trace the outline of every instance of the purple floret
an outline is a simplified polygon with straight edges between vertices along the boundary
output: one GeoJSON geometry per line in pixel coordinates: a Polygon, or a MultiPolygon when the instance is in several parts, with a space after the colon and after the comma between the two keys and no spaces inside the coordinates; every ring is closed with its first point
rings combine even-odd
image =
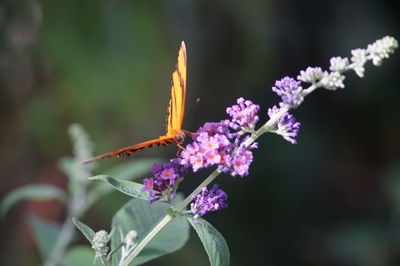
{"type": "Polygon", "coordinates": [[[246,100],[243,98],[237,98],[237,104],[227,108],[226,111],[231,118],[229,125],[231,128],[237,131],[244,130],[252,130],[255,126],[259,119],[257,115],[259,109],[259,105],[253,104],[250,100],[246,100]]]}
{"type": "Polygon", "coordinates": [[[294,79],[290,77],[284,77],[284,78],[275,82],[275,86],[271,88],[277,95],[281,97],[282,100],[281,105],[287,105],[291,107],[296,107],[302,103],[303,99],[302,93],[303,89],[300,85],[301,82],[294,79]]]}
{"type": "Polygon", "coordinates": [[[208,190],[207,187],[203,187],[200,194],[193,196],[194,201],[191,205],[191,210],[194,215],[194,221],[197,225],[198,221],[198,217],[202,216],[208,212],[223,209],[229,206],[223,201],[227,200],[228,196],[223,190],[219,189],[218,184],[214,184],[211,190],[208,190]]]}

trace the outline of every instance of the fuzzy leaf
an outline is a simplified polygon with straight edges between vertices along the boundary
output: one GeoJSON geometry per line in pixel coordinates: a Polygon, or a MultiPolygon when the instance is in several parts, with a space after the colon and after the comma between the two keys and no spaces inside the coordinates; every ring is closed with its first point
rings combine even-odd
{"type": "Polygon", "coordinates": [[[129,196],[140,199],[147,200],[151,199],[150,195],[149,197],[149,192],[144,191],[146,192],[141,191],[144,187],[144,185],[130,181],[126,180],[119,180],[109,176],[105,175],[96,175],[98,176],[90,177],[89,180],[101,180],[105,182],[107,184],[119,191],[129,196]]]}
{"type": "MultiPolygon", "coordinates": [[[[139,242],[154,225],[163,217],[170,206],[168,203],[156,202],[149,204],[142,200],[132,199],[123,207],[117,212],[113,218],[112,226],[120,228],[124,237],[131,230],[135,230],[138,235],[136,242],[139,242]]],[[[181,248],[185,244],[189,237],[189,227],[188,223],[184,217],[176,217],[152,240],[132,262],[130,265],[136,265],[141,264],[161,256],[175,251],[181,248]]],[[[111,240],[113,250],[122,240],[121,235],[116,233],[111,240]]],[[[118,265],[119,260],[122,252],[118,251],[113,255],[113,265],[118,265]]]]}
{"type": "Polygon", "coordinates": [[[10,192],[3,200],[1,204],[0,211],[1,215],[5,215],[5,214],[13,205],[22,200],[28,199],[40,201],[38,200],[46,200],[57,199],[64,203],[65,203],[67,197],[64,191],[52,185],[46,184],[30,184],[28,185],[22,186],[10,192]]]}
{"type": "Polygon", "coordinates": [[[95,234],[95,232],[88,226],[81,222],[77,219],[73,217],[72,220],[74,224],[82,233],[87,239],[91,244],[95,234]]]}
{"type": "MultiPolygon", "coordinates": [[[[119,180],[135,180],[143,176],[144,174],[149,173],[149,170],[154,163],[160,162],[160,160],[156,158],[149,159],[137,159],[132,162],[124,163],[119,164],[118,166],[111,169],[105,172],[106,175],[118,177],[119,180]]],[[[102,196],[114,190],[109,186],[105,186],[101,183],[96,183],[89,191],[87,197],[87,205],[90,206],[98,200],[102,196]]]]}
{"type": "Polygon", "coordinates": [[[30,226],[33,232],[35,239],[40,251],[42,259],[45,260],[50,255],[53,248],[56,242],[61,229],[61,225],[45,220],[33,215],[31,215],[28,220],[30,226]]]}
{"type": "Polygon", "coordinates": [[[229,266],[230,262],[230,256],[229,249],[225,240],[221,234],[209,223],[205,220],[201,218],[198,218],[198,222],[196,225],[194,222],[193,216],[185,216],[197,233],[209,257],[210,265],[215,266],[229,266]]]}

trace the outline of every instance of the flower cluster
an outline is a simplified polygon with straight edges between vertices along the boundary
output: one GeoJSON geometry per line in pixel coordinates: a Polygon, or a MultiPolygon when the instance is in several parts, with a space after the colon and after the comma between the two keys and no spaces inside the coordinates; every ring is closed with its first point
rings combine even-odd
{"type": "MultiPolygon", "coordinates": [[[[269,132],[275,133],[280,135],[286,140],[293,144],[297,143],[295,139],[293,139],[297,136],[300,126],[300,122],[297,122],[293,115],[292,115],[287,112],[284,115],[279,118],[275,125],[275,126],[276,127],[269,132]]],[[[274,115],[276,115],[280,110],[280,108],[276,106],[272,106],[274,107],[268,109],[268,114],[271,119],[274,115]]]]}
{"type": "Polygon", "coordinates": [[[364,76],[365,69],[364,65],[368,60],[372,60],[372,63],[377,66],[381,65],[383,59],[389,57],[389,54],[393,53],[396,48],[398,48],[398,42],[393,37],[387,36],[367,46],[367,49],[355,49],[351,51],[352,58],[348,59],[349,58],[335,57],[331,58],[330,63],[329,71],[323,71],[318,67],[309,67],[304,71],[300,71],[300,75],[297,77],[300,81],[311,83],[317,87],[323,87],[330,90],[335,90],[338,88],[344,88],[344,82],[345,77],[342,73],[349,70],[354,70],[356,74],[360,77],[364,76]]]}
{"type": "Polygon", "coordinates": [[[199,217],[207,213],[207,212],[219,210],[227,207],[228,205],[223,201],[227,200],[228,196],[223,190],[219,189],[218,184],[214,184],[211,190],[208,190],[206,186],[202,188],[201,193],[193,196],[194,201],[191,205],[191,210],[194,215],[194,222],[197,223],[199,217]]]}
{"type": "Polygon", "coordinates": [[[254,104],[251,101],[240,98],[237,101],[237,105],[227,108],[227,113],[231,116],[232,120],[223,120],[218,123],[206,123],[193,136],[193,143],[187,145],[184,151],[181,152],[181,163],[186,166],[192,168],[194,172],[202,168],[218,165],[221,171],[229,173],[233,176],[238,175],[242,177],[248,175],[248,169],[253,159],[251,149],[255,148],[256,144],[247,147],[242,143],[247,139],[242,137],[244,132],[248,132],[254,128],[259,118],[257,114],[259,110],[259,106],[254,104]]]}
{"type": "Polygon", "coordinates": [[[144,187],[141,191],[148,191],[153,199],[150,200],[149,203],[156,201],[166,196],[172,199],[176,197],[175,196],[176,186],[179,182],[186,174],[186,169],[181,163],[181,159],[175,158],[168,163],[162,164],[154,164],[151,170],[154,178],[144,178],[144,187]]]}

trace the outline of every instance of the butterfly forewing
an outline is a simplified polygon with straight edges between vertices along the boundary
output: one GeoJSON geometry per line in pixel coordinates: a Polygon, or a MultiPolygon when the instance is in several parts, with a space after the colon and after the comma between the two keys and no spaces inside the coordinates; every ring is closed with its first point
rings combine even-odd
{"type": "Polygon", "coordinates": [[[184,115],[185,104],[186,90],[186,74],[187,70],[186,55],[186,49],[185,44],[182,40],[181,46],[179,51],[178,60],[176,67],[176,69],[173,73],[172,78],[171,99],[169,105],[167,121],[167,136],[175,136],[176,134],[181,132],[182,123],[184,115]]]}
{"type": "Polygon", "coordinates": [[[86,163],[92,162],[101,159],[114,156],[128,156],[141,149],[155,145],[167,145],[175,142],[179,145],[182,140],[182,131],[181,127],[184,114],[186,90],[186,69],[187,65],[186,60],[186,50],[185,43],[182,41],[178,56],[178,60],[175,71],[173,73],[172,78],[171,99],[169,103],[167,122],[167,132],[165,136],[161,136],[157,139],[147,141],[123,148],[119,150],[94,157],[83,162],[86,163]]]}

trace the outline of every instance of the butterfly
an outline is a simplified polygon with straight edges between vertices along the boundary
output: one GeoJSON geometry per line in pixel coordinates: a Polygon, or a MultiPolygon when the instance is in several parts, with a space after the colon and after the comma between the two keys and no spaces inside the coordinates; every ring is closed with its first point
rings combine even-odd
{"type": "Polygon", "coordinates": [[[156,139],[150,140],[126,147],[113,152],[108,153],[97,156],[84,161],[84,164],[92,162],[101,159],[116,156],[129,156],[139,150],[156,145],[161,145],[165,146],[172,143],[176,143],[180,149],[184,149],[181,145],[187,135],[190,135],[191,133],[181,128],[185,109],[186,85],[187,62],[186,61],[186,47],[184,42],[182,41],[180,46],[176,68],[172,75],[172,79],[171,98],[169,103],[167,119],[167,130],[166,134],[156,139]]]}

